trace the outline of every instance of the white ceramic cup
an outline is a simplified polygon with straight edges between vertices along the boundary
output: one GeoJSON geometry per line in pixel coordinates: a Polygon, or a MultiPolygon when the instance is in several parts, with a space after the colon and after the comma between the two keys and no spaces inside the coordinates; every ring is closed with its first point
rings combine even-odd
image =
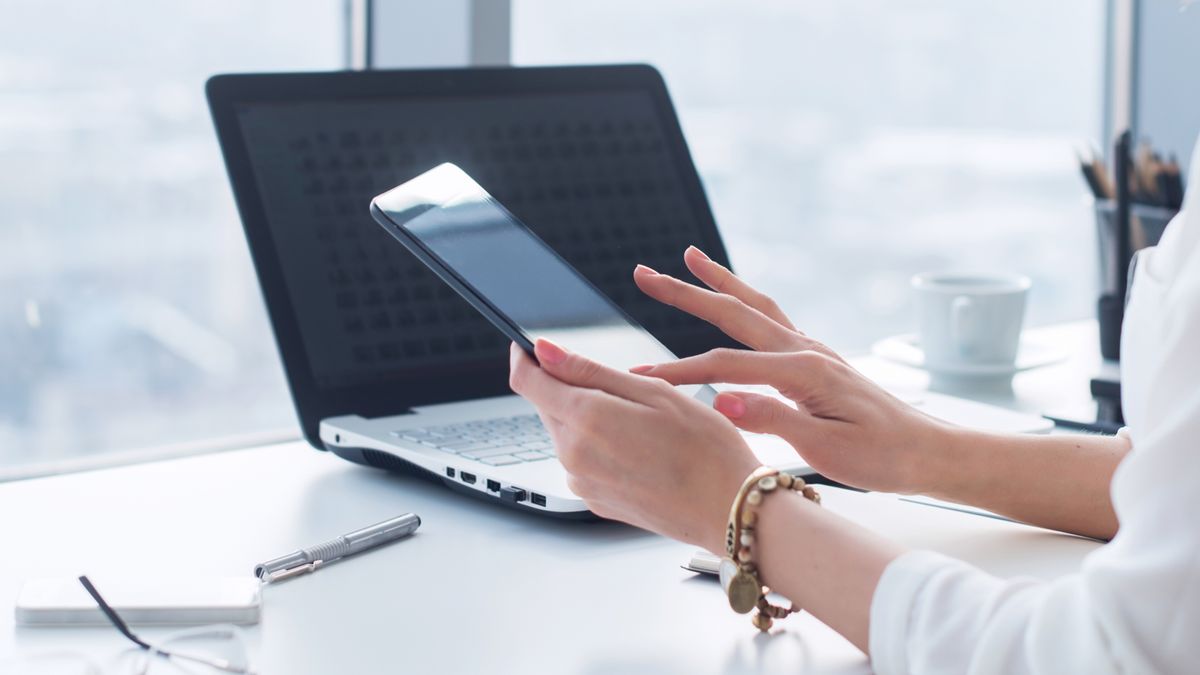
{"type": "Polygon", "coordinates": [[[957,368],[985,365],[1014,366],[1018,349],[1030,279],[1024,275],[1007,274],[926,273],[913,276],[912,283],[917,304],[919,341],[924,354],[924,366],[931,370],[951,371],[957,368]]]}

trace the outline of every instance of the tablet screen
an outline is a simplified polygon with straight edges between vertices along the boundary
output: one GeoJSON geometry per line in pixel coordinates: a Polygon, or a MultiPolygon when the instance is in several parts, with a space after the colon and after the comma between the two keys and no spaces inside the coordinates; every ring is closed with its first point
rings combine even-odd
{"type": "MultiPolygon", "coordinates": [[[[542,337],[601,363],[623,371],[638,364],[675,360],[675,355],[580,274],[465,173],[452,164],[443,164],[376,198],[374,203],[401,233],[381,223],[403,243],[411,247],[414,242],[404,240],[407,232],[425,251],[414,251],[441,276],[452,275],[469,289],[463,295],[477,307],[481,299],[512,325],[498,327],[510,334],[514,328],[531,343],[542,337]]],[[[699,393],[700,387],[689,387],[688,394],[699,393]]]]}

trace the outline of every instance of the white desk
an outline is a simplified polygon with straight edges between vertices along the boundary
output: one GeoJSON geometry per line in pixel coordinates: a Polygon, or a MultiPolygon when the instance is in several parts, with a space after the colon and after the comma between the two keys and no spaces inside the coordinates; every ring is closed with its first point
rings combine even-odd
{"type": "MultiPolygon", "coordinates": [[[[258,672],[274,674],[407,672],[620,673],[867,672],[863,654],[808,615],[790,618],[772,636],[759,635],[746,618],[729,613],[717,584],[679,569],[691,548],[615,523],[560,523],[454,495],[438,485],[355,466],[296,442],[200,457],[0,485],[0,658],[64,649],[84,651],[107,666],[128,644],[111,629],[16,629],[11,609],[23,579],[42,576],[119,575],[174,570],[185,584],[188,575],[249,574],[254,563],[405,511],[419,512],[425,523],[416,537],[264,590],[263,621],[248,631],[258,672]]],[[[1030,574],[1049,578],[1072,570],[1096,542],[946,510],[826,488],[826,506],[910,543],[957,555],[1001,575],[1030,574]]],[[[1023,383],[1018,379],[1016,397],[1024,404],[1023,383]]],[[[867,370],[882,366],[865,359],[867,370]]]]}

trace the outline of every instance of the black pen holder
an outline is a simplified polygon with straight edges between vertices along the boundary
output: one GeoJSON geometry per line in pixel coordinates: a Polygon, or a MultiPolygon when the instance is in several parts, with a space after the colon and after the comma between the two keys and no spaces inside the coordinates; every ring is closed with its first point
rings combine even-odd
{"type": "MultiPolygon", "coordinates": [[[[1127,287],[1126,281],[1119,278],[1123,270],[1128,269],[1128,261],[1119,262],[1116,205],[1113,200],[1098,200],[1095,204],[1097,231],[1098,266],[1101,292],[1097,314],[1100,332],[1100,347],[1102,358],[1119,361],[1121,332],[1126,298],[1119,290],[1127,287]]],[[[1137,204],[1132,204],[1130,211],[1130,251],[1136,251],[1146,247],[1157,245],[1166,227],[1178,211],[1167,208],[1137,204]]]]}

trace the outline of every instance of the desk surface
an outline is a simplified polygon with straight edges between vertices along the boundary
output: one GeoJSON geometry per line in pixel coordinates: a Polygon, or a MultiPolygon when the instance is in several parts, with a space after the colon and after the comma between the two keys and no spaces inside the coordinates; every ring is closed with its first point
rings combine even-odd
{"type": "MultiPolygon", "coordinates": [[[[728,612],[717,584],[678,568],[692,552],[687,546],[614,523],[563,523],[456,496],[435,484],[355,466],[296,442],[200,457],[0,485],[0,654],[1,658],[69,648],[87,653],[109,667],[126,646],[111,628],[35,629],[15,627],[11,608],[25,578],[90,574],[95,578],[172,571],[185,583],[189,575],[248,575],[254,563],[408,510],[420,513],[425,524],[413,538],[265,590],[262,622],[248,631],[255,665],[261,673],[488,672],[620,673],[867,672],[866,657],[808,614],[790,618],[770,636],[759,635],[747,619],[728,612]]],[[[906,502],[884,495],[867,495],[826,488],[826,506],[915,547],[927,547],[959,556],[1003,576],[1023,574],[1048,578],[1074,570],[1095,542],[1005,522],[906,502]]],[[[1021,378],[1050,377],[1048,373],[1020,375],[1013,392],[1015,408],[1033,404],[1021,378]]],[[[873,373],[881,364],[863,361],[863,368],[873,373]]]]}

